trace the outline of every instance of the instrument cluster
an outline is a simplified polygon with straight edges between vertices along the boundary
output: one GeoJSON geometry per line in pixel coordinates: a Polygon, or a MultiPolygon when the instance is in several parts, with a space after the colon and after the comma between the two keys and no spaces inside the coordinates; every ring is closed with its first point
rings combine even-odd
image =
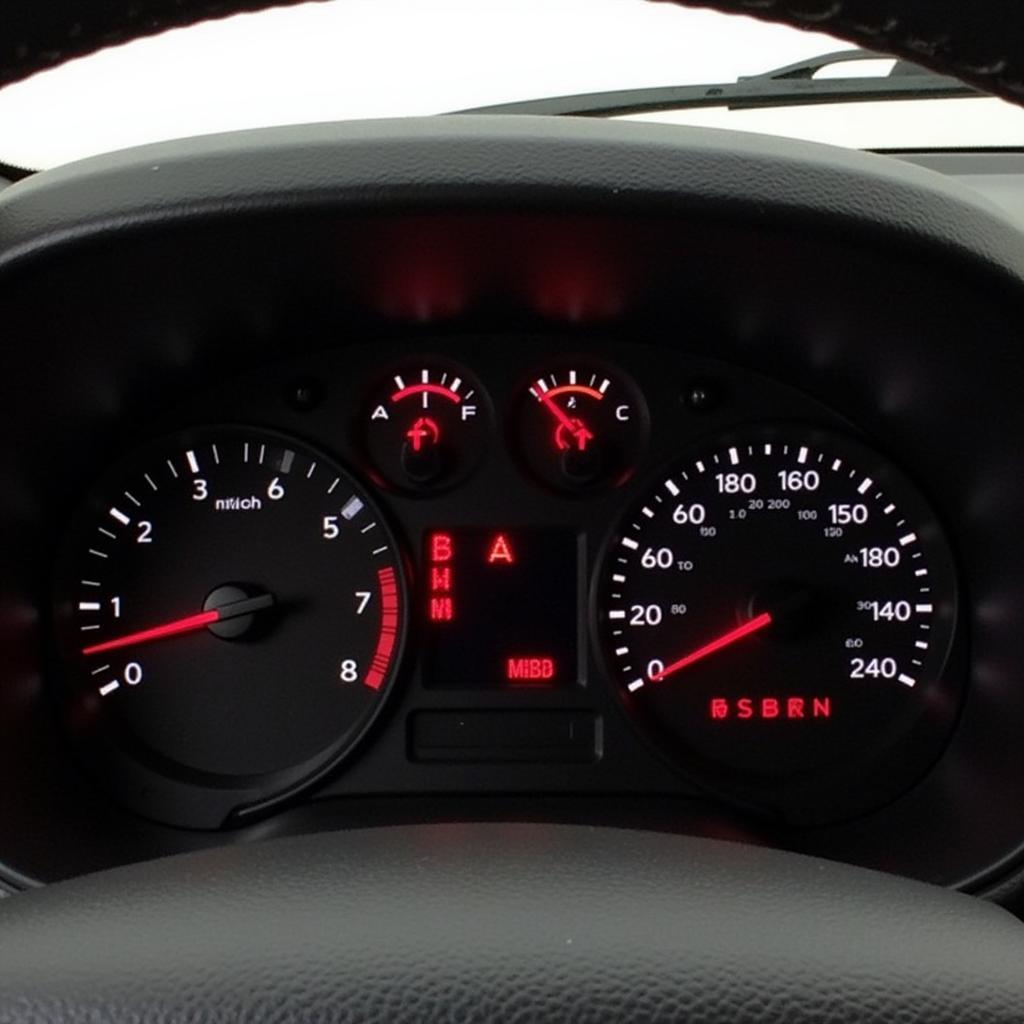
{"type": "Polygon", "coordinates": [[[672,793],[706,799],[750,818],[811,827],[868,813],[909,791],[941,756],[960,707],[965,675],[956,555],[928,487],[874,439],[812,396],[739,366],[654,346],[600,341],[571,347],[547,337],[461,338],[335,348],[228,378],[148,426],[146,439],[111,452],[64,528],[53,581],[53,688],[66,734],[97,782],[130,810],[168,825],[214,829],[242,825],[308,796],[397,791],[672,793]]]}

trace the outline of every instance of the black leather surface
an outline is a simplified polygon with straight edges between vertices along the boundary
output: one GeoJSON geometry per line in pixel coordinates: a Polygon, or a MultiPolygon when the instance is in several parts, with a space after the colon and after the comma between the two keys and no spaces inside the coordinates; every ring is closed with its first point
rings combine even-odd
{"type": "Polygon", "coordinates": [[[988,1024],[1024,1020],[1024,928],[1006,912],[966,896],[838,865],[708,840],[561,826],[471,825],[382,829],[278,841],[169,859],[84,878],[12,898],[0,905],[0,1020],[14,1024],[48,1021],[459,1021],[696,1021],[718,1024],[832,1022],[988,1024]]]}
{"type": "MultiPolygon", "coordinates": [[[[870,48],[880,49],[958,76],[1013,99],[1024,101],[1024,5],[1007,0],[794,0],[718,0],[712,3],[690,0],[666,0],[693,6],[705,6],[828,32],[870,48]]],[[[5,0],[0,38],[0,84],[23,78],[39,70],[108,45],[207,19],[274,6],[285,6],[298,0],[132,0],[5,0]]]]}

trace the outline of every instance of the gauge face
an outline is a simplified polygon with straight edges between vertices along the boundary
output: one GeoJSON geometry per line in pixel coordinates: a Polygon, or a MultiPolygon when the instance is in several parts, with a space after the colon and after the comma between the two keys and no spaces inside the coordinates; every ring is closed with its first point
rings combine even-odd
{"type": "Polygon", "coordinates": [[[73,729],[108,770],[119,793],[140,811],[175,823],[217,826],[238,806],[264,802],[325,771],[349,752],[381,706],[395,675],[406,619],[405,583],[395,543],[368,493],[329,458],[296,441],[254,429],[228,427],[195,430],[154,444],[114,471],[87,499],[61,559],[56,588],[56,621],[64,668],[68,717],[73,729]]]}
{"type": "Polygon", "coordinates": [[[913,783],[937,755],[956,706],[956,686],[942,681],[954,632],[957,602],[953,560],[934,516],[913,486],[881,457],[846,439],[814,430],[788,428],[751,432],[708,446],[665,475],[629,514],[605,559],[599,611],[606,651],[627,706],[679,764],[722,788],[798,819],[840,816],[885,802],[913,783]]]}
{"type": "Polygon", "coordinates": [[[646,442],[647,418],[642,399],[634,385],[619,372],[591,363],[580,362],[559,367],[534,377],[530,382],[520,408],[518,427],[518,446],[525,463],[532,473],[547,485],[562,490],[585,490],[605,485],[618,485],[631,475],[646,442]]]}
{"type": "Polygon", "coordinates": [[[490,422],[489,405],[481,385],[469,371],[449,363],[412,364],[398,370],[371,395],[366,430],[366,444],[372,464],[384,481],[397,488],[415,492],[437,490],[461,480],[475,468],[486,450],[490,422]]]}

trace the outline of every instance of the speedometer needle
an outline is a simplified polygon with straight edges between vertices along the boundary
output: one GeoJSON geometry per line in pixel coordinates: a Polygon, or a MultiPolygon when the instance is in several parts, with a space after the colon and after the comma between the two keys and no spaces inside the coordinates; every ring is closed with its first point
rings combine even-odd
{"type": "Polygon", "coordinates": [[[87,656],[200,630],[215,623],[250,614],[274,606],[273,594],[263,594],[236,601],[208,610],[125,635],[84,648],[82,653],[87,656]]]}
{"type": "Polygon", "coordinates": [[[658,682],[721,650],[733,645],[744,638],[762,630],[772,624],[773,618],[770,613],[764,612],[749,620],[738,627],[718,637],[663,668],[649,677],[652,682],[658,682]]]}

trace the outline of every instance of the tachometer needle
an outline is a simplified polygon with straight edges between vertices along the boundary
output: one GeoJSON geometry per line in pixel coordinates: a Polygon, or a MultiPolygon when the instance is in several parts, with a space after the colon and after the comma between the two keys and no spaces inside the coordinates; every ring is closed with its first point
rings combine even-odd
{"type": "Polygon", "coordinates": [[[263,594],[236,601],[208,610],[125,635],[84,648],[82,654],[88,656],[200,630],[215,623],[249,614],[274,606],[273,594],[263,594]]]}
{"type": "Polygon", "coordinates": [[[721,650],[733,645],[744,638],[762,630],[772,624],[773,618],[770,613],[764,612],[668,665],[650,677],[651,682],[658,682],[721,650]]]}

